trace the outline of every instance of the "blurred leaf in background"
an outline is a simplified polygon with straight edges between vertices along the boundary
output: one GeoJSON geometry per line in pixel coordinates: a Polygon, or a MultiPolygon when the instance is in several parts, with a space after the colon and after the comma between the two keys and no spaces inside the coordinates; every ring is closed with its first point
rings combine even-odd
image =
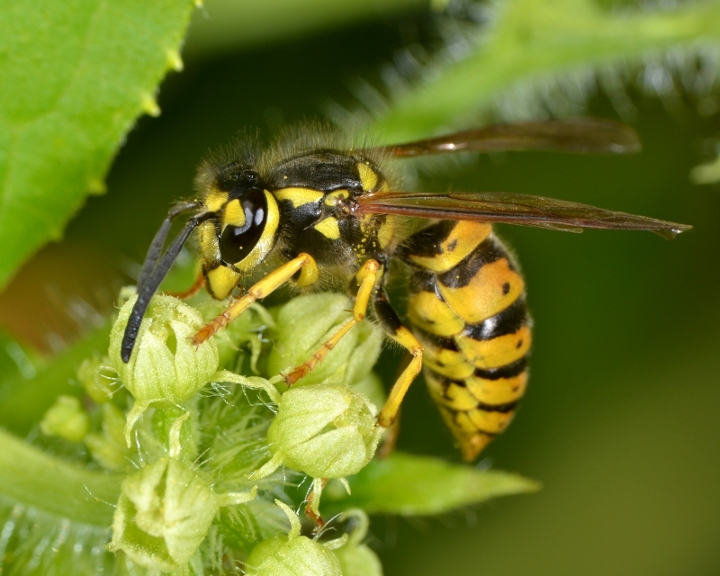
{"type": "Polygon", "coordinates": [[[105,3],[94,0],[79,1],[38,3],[23,1],[5,4],[0,29],[0,73],[3,79],[0,89],[0,244],[0,286],[4,286],[17,266],[44,243],[60,238],[69,218],[81,205],[86,193],[103,193],[105,176],[112,157],[140,112],[155,115],[159,113],[155,99],[156,86],[168,69],[181,69],[179,44],[187,25],[192,6],[190,0],[154,2],[105,3]]]}

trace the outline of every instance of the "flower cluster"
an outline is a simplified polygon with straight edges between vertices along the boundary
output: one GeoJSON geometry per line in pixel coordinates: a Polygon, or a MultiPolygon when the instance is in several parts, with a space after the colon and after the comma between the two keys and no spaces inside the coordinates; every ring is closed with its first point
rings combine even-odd
{"type": "Polygon", "coordinates": [[[81,444],[97,465],[120,478],[109,549],[127,573],[221,574],[242,572],[253,576],[380,575],[383,571],[377,556],[364,542],[370,525],[365,510],[405,514],[436,513],[495,495],[528,490],[533,486],[519,477],[478,471],[432,459],[398,454],[380,462],[374,457],[384,432],[377,424],[378,407],[384,402],[384,391],[372,370],[384,340],[380,330],[368,321],[356,325],[307,376],[288,389],[281,376],[310,358],[349,316],[350,300],[335,293],[299,297],[271,311],[255,304],[219,334],[196,347],[190,338],[222,306],[206,297],[197,297],[192,306],[169,296],[155,296],[144,319],[129,363],[120,360],[120,344],[134,298],[125,302],[112,329],[108,356],[87,358],[78,368],[77,378],[86,392],[85,400],[62,395],[46,413],[40,430],[65,442],[81,444]]]}
{"type": "MultiPolygon", "coordinates": [[[[378,409],[355,385],[371,389],[378,382],[370,373],[383,339],[371,324],[360,325],[330,353],[312,377],[282,392],[280,373],[309,357],[347,317],[348,301],[344,296],[326,294],[297,299],[269,314],[258,305],[242,317],[245,321],[196,347],[190,339],[203,324],[203,315],[196,309],[170,296],[155,296],[141,327],[135,348],[127,365],[120,358],[120,343],[134,299],[126,301],[111,332],[108,360],[84,367],[87,386],[94,388],[110,370],[121,385],[129,406],[119,436],[114,408],[103,414],[103,433],[86,435],[88,448],[100,463],[117,469],[119,458],[135,461],[139,468],[125,478],[115,513],[110,549],[151,570],[203,573],[205,567],[221,568],[231,558],[245,567],[246,574],[378,574],[379,562],[373,552],[348,534],[320,544],[317,534],[321,521],[320,494],[328,479],[343,479],[360,471],[372,460],[383,433],[376,420],[378,409]],[[310,477],[309,517],[304,526],[288,505],[299,505],[289,494],[289,479],[298,482],[310,477]],[[251,517],[261,523],[259,533],[247,535],[229,530],[251,517]],[[270,352],[263,354],[263,340],[274,342],[270,352]],[[259,514],[270,506],[276,510],[271,514],[259,514]]],[[[214,314],[213,305],[205,305],[206,315],[214,314]]],[[[368,526],[365,518],[360,529],[363,535],[368,526]]]]}

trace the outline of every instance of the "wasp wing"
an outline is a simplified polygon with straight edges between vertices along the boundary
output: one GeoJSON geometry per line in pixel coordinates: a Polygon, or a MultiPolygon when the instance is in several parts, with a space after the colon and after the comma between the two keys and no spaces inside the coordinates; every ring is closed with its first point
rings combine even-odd
{"type": "Polygon", "coordinates": [[[564,120],[536,121],[492,125],[438,137],[397,145],[374,148],[370,150],[400,158],[436,154],[469,151],[481,152],[502,151],[542,150],[584,153],[627,153],[640,151],[641,145],[637,133],[627,125],[615,121],[587,118],[577,118],[564,120]]]}
{"type": "Polygon", "coordinates": [[[596,207],[574,202],[516,193],[488,192],[419,193],[387,191],[360,195],[357,199],[356,214],[376,213],[435,219],[466,220],[512,224],[576,232],[581,232],[583,228],[631,230],[647,230],[669,239],[693,227],[685,225],[596,207]]]}

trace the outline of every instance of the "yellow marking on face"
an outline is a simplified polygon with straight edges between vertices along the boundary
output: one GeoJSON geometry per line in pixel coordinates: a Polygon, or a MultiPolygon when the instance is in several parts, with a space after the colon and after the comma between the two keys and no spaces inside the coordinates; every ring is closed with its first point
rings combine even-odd
{"type": "Polygon", "coordinates": [[[291,202],[293,207],[297,208],[304,205],[320,201],[324,197],[324,193],[320,191],[308,188],[298,187],[289,187],[277,190],[274,193],[275,198],[279,201],[287,200],[291,202]]]}
{"type": "Polygon", "coordinates": [[[340,237],[340,233],[338,221],[335,217],[330,216],[325,218],[312,227],[319,232],[327,238],[332,240],[336,240],[340,237]]]}
{"type": "Polygon", "coordinates": [[[470,421],[474,425],[476,429],[492,433],[498,433],[503,431],[511,421],[514,414],[512,411],[507,413],[492,411],[487,411],[477,408],[469,411],[467,414],[470,421]]]}
{"type": "Polygon", "coordinates": [[[239,200],[235,199],[226,204],[224,210],[222,223],[225,225],[230,225],[238,227],[243,227],[246,223],[246,216],[239,200]]]}
{"type": "Polygon", "coordinates": [[[518,299],[524,289],[524,282],[521,276],[510,268],[510,264],[507,258],[502,258],[494,262],[482,266],[466,286],[458,288],[450,288],[439,282],[438,287],[441,294],[449,306],[468,324],[477,324],[507,308],[511,304],[518,299]]]}
{"type": "Polygon", "coordinates": [[[266,190],[264,192],[267,204],[267,217],[263,233],[253,249],[241,262],[233,263],[236,268],[244,272],[251,270],[262,262],[267,256],[276,243],[276,233],[278,228],[280,213],[275,197],[266,190]]]}
{"type": "Polygon", "coordinates": [[[350,197],[349,190],[341,189],[329,193],[325,195],[325,204],[331,207],[336,205],[339,200],[345,200],[350,197]]]}
{"type": "Polygon", "coordinates": [[[240,279],[240,275],[225,266],[220,266],[207,272],[206,275],[208,290],[216,299],[221,300],[225,299],[237,285],[240,279]]]}
{"type": "Polygon", "coordinates": [[[505,366],[522,358],[528,353],[531,343],[531,329],[527,326],[523,326],[517,332],[497,337],[490,340],[476,340],[467,336],[455,336],[455,340],[460,350],[478,369],[491,369],[505,366]]]}
{"type": "Polygon", "coordinates": [[[359,174],[360,180],[363,190],[368,191],[372,191],[377,186],[379,178],[376,172],[365,163],[357,163],[357,169],[359,174]]]}
{"type": "Polygon", "coordinates": [[[318,265],[314,259],[311,259],[306,265],[301,268],[299,277],[296,282],[297,286],[301,287],[306,287],[315,283],[318,279],[320,274],[318,265]]]}
{"type": "Polygon", "coordinates": [[[217,236],[214,222],[212,220],[201,223],[198,232],[198,240],[201,256],[205,264],[212,264],[216,262],[220,259],[219,246],[219,242],[217,236]]]}
{"type": "Polygon", "coordinates": [[[468,389],[478,401],[487,404],[496,405],[505,404],[519,400],[524,394],[528,379],[528,373],[526,369],[519,375],[509,378],[502,378],[494,380],[485,379],[475,376],[466,379],[465,383],[468,389]]]}
{"type": "Polygon", "coordinates": [[[408,305],[408,316],[413,324],[426,331],[439,336],[453,336],[459,334],[465,327],[465,323],[448,305],[443,302],[433,293],[423,291],[413,294],[410,298],[408,305]]]}
{"type": "Polygon", "coordinates": [[[468,221],[459,221],[448,235],[439,245],[440,253],[432,257],[410,255],[410,260],[422,267],[438,273],[449,271],[467,256],[489,236],[492,230],[491,224],[468,221]]]}
{"type": "Polygon", "coordinates": [[[211,188],[206,196],[204,200],[204,205],[209,211],[218,212],[227,201],[229,197],[228,193],[219,190],[215,188],[211,188]]]}
{"type": "Polygon", "coordinates": [[[377,232],[377,237],[380,248],[385,249],[395,237],[396,227],[396,217],[393,215],[387,215],[384,222],[382,222],[377,232]]]}

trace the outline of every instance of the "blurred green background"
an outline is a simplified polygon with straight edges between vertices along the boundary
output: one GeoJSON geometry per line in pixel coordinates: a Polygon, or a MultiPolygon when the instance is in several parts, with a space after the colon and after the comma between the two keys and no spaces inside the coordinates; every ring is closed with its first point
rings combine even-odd
{"type": "MultiPolygon", "coordinates": [[[[518,472],[544,484],[538,494],[508,498],[436,519],[374,518],[373,542],[388,575],[451,573],[493,575],[597,574],[630,575],[720,574],[720,235],[720,187],[691,185],[687,174],[720,135],[720,114],[701,116],[691,98],[649,98],[629,84],[625,89],[637,111],[632,120],[644,143],[643,153],[630,157],[592,157],[539,153],[509,154],[447,162],[417,184],[425,189],[502,190],[558,197],[695,225],[694,230],[669,243],[649,233],[588,231],[580,235],[504,226],[499,231],[518,255],[526,277],[535,326],[531,384],[512,427],[483,454],[478,466],[518,472]]],[[[306,28],[302,20],[280,26],[278,34],[228,45],[212,43],[213,5],[210,1],[191,27],[184,72],[169,76],[159,91],[160,118],[142,118],[121,150],[109,176],[107,195],[91,198],[69,227],[64,241],[43,250],[23,270],[0,301],[1,320],[9,330],[50,349],[73,337],[74,327],[109,309],[114,291],[139,262],[172,200],[191,195],[195,167],[207,150],[230,140],[241,126],[255,126],[269,136],[285,123],[322,116],[330,102],[353,106],[361,78],[374,78],[397,51],[419,41],[432,26],[423,5],[392,12],[373,7],[344,21],[306,28]],[[78,310],[67,311],[46,294],[77,295],[78,310]]],[[[416,383],[406,402],[399,445],[404,450],[460,459],[421,382],[416,383]]],[[[602,90],[587,102],[587,115],[618,117],[602,90]]],[[[388,353],[383,378],[390,384],[398,357],[388,353]]]]}

